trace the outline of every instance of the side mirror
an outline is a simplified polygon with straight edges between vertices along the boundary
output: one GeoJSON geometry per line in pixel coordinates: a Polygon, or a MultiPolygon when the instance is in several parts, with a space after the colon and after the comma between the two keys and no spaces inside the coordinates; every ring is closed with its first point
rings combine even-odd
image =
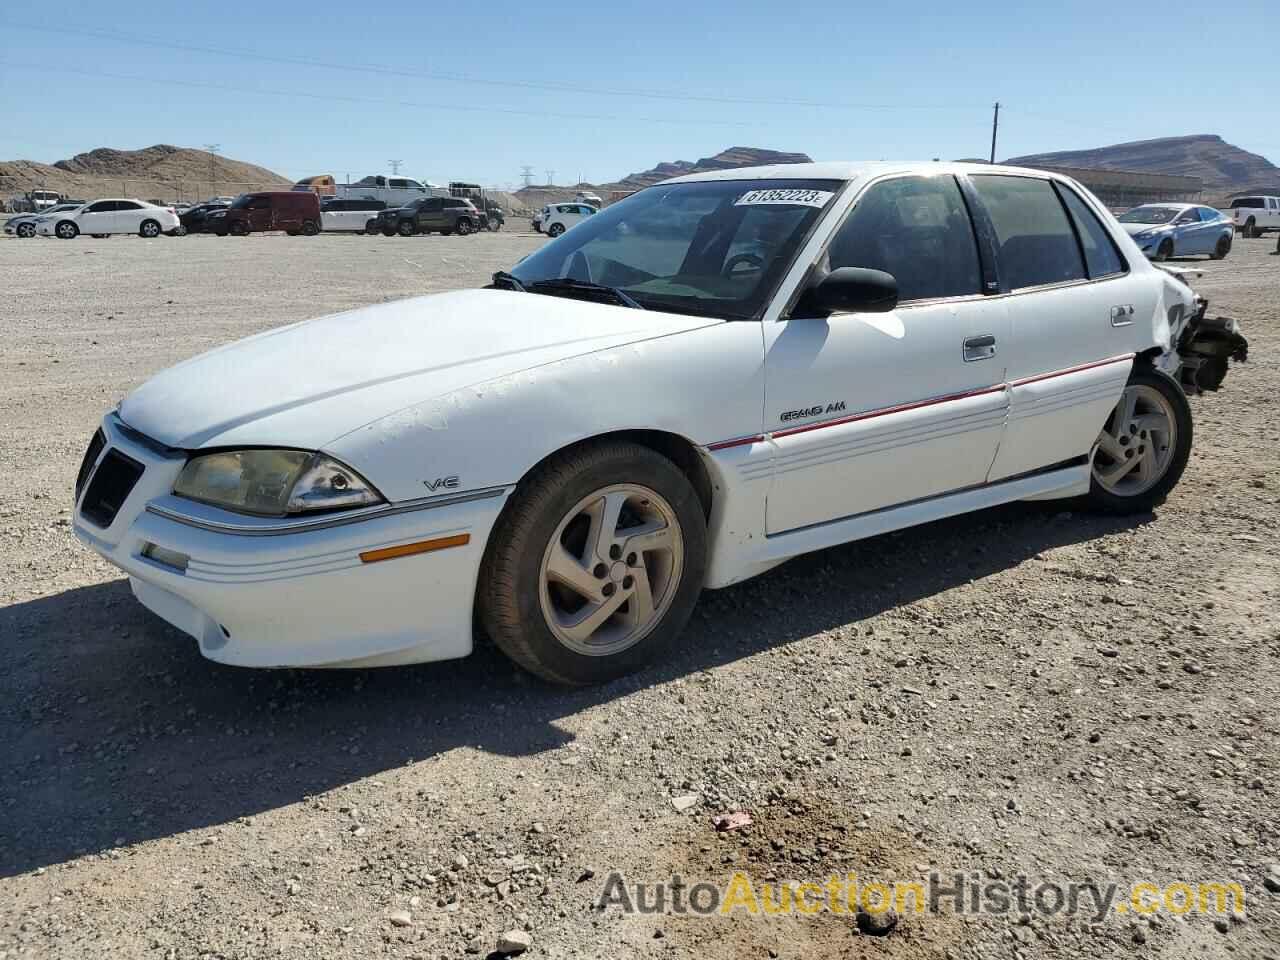
{"type": "Polygon", "coordinates": [[[899,294],[896,278],[887,272],[868,268],[842,267],[815,279],[799,300],[795,312],[796,316],[813,315],[825,317],[833,313],[855,312],[872,313],[889,312],[897,307],[899,294]]]}

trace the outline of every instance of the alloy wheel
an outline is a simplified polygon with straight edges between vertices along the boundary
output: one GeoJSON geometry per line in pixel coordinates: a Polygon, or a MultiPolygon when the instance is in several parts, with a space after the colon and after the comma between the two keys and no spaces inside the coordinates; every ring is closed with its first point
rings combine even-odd
{"type": "Polygon", "coordinates": [[[663,496],[639,484],[613,484],[584,497],[561,519],[544,552],[539,575],[540,606],[549,629],[561,644],[579,655],[610,656],[632,647],[650,633],[664,617],[676,594],[684,562],[683,534],[675,511],[663,496]]]}
{"type": "Polygon", "coordinates": [[[1143,384],[1132,384],[1125,389],[1119,402],[1106,423],[1095,444],[1092,469],[1094,476],[1103,488],[1116,496],[1132,497],[1141,495],[1157,484],[1169,469],[1177,444],[1177,420],[1169,400],[1156,388],[1143,384]]]}

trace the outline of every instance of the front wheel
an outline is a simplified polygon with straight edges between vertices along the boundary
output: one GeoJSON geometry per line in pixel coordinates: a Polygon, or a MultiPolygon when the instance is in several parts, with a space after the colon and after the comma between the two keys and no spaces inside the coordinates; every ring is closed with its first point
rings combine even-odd
{"type": "Polygon", "coordinates": [[[401,220],[397,227],[398,234],[402,237],[409,237],[414,235],[417,231],[415,226],[411,221],[405,220],[401,220]]]}
{"type": "Polygon", "coordinates": [[[75,223],[70,221],[62,221],[57,224],[54,232],[59,239],[73,239],[77,237],[80,231],[75,223]]]}
{"type": "Polygon", "coordinates": [[[547,232],[548,236],[554,239],[559,237],[564,233],[565,229],[564,225],[560,223],[554,223],[548,228],[547,232]]]}
{"type": "Polygon", "coordinates": [[[486,551],[477,599],[481,621],[493,641],[518,664],[546,679],[566,685],[605,682],[638,669],[664,653],[686,625],[700,592],[706,560],[706,525],[702,504],[688,479],[670,460],[645,447],[626,442],[606,442],[563,453],[549,460],[520,484],[502,516],[486,551]]]}
{"type": "Polygon", "coordinates": [[[1173,256],[1174,250],[1173,240],[1165,239],[1159,245],[1153,260],[1159,262],[1163,262],[1169,260],[1173,256]]]}
{"type": "Polygon", "coordinates": [[[1230,235],[1225,235],[1220,237],[1211,256],[1213,260],[1223,260],[1231,250],[1232,242],[1230,235]]]}
{"type": "Polygon", "coordinates": [[[1092,506],[1104,512],[1115,514],[1146,513],[1161,503],[1180,479],[1189,458],[1193,434],[1190,405],[1182,388],[1168,375],[1144,365],[1134,369],[1118,403],[1108,418],[1095,444],[1092,459],[1091,487],[1087,498],[1092,506]]]}
{"type": "Polygon", "coordinates": [[[24,222],[19,224],[15,230],[16,236],[25,239],[34,238],[36,234],[36,229],[33,223],[24,222]]]}

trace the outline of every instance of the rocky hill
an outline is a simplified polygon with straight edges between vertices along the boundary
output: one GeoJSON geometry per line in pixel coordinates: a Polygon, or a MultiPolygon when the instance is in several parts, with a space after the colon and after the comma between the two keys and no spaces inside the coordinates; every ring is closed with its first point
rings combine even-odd
{"type": "Polygon", "coordinates": [[[761,148],[734,146],[712,156],[693,161],[680,160],[660,163],[650,169],[629,174],[616,181],[600,184],[585,183],[563,187],[534,186],[521,189],[515,195],[522,206],[532,210],[540,209],[545,204],[569,198],[578,190],[588,190],[598,194],[607,201],[614,191],[635,191],[667,179],[688,174],[716,170],[770,164],[811,162],[811,157],[802,153],[784,152],[761,148]]]}
{"type": "Polygon", "coordinates": [[[1207,193],[1280,192],[1280,169],[1263,157],[1227,143],[1219,135],[1203,134],[1128,142],[1092,149],[1038,154],[1012,158],[1005,162],[1017,165],[1073,166],[1077,167],[1126,170],[1201,177],[1207,193]]]}
{"type": "Polygon", "coordinates": [[[50,165],[24,160],[0,162],[0,200],[36,189],[53,190],[68,196],[87,199],[99,196],[128,196],[167,201],[196,198],[284,186],[292,181],[263,167],[212,154],[202,150],[162,144],[134,151],[99,148],[50,165]]]}

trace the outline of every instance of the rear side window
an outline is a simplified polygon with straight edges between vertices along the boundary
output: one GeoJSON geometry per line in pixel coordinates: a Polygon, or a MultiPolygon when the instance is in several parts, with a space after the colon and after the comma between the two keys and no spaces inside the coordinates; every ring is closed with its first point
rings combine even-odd
{"type": "Polygon", "coordinates": [[[1234,199],[1231,203],[1232,208],[1264,208],[1264,203],[1263,198],[1259,197],[1243,197],[1234,199]]]}
{"type": "Polygon", "coordinates": [[[1083,248],[1089,277],[1093,279],[1121,274],[1126,271],[1126,265],[1111,238],[1093,212],[1073,190],[1060,184],[1059,190],[1077,231],[1083,248]]]}
{"type": "Polygon", "coordinates": [[[897,279],[901,301],[972,295],[981,293],[979,259],[972,224],[955,179],[950,176],[902,177],[870,186],[834,236],[828,250],[829,268],[862,267],[887,271],[897,279]]]}
{"type": "Polygon", "coordinates": [[[971,180],[991,219],[999,249],[1001,275],[1004,283],[1010,290],[1086,279],[1085,269],[1070,221],[1050,182],[1036,178],[988,175],[974,175],[971,180]]]}

